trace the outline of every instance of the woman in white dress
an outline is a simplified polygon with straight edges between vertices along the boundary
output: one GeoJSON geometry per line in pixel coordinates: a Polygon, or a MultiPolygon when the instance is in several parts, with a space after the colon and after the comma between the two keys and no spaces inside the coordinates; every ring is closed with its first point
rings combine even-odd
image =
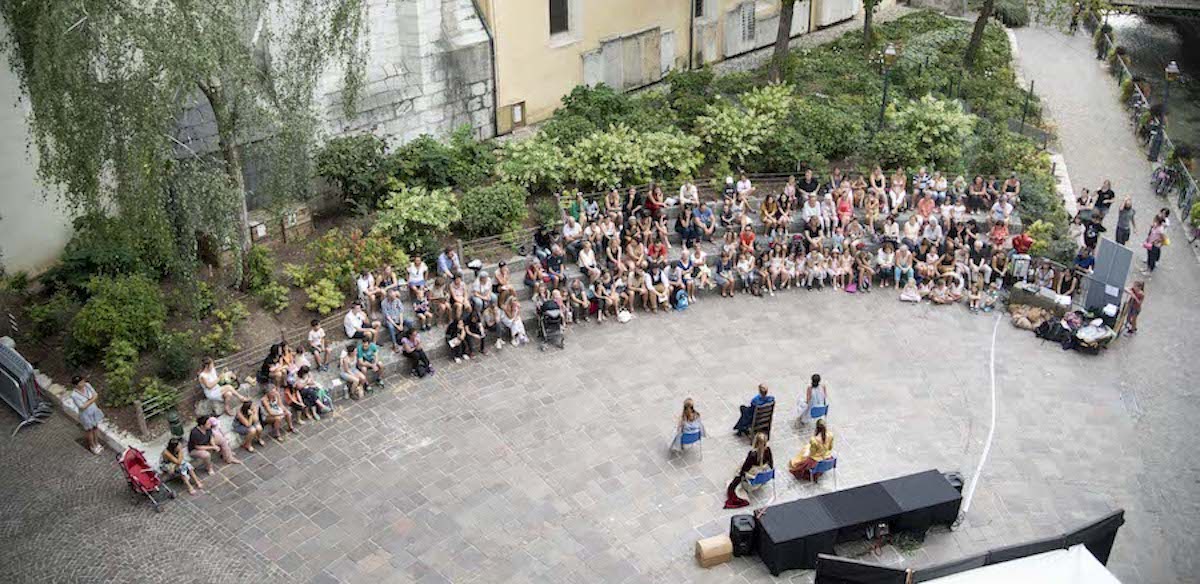
{"type": "Polygon", "coordinates": [[[827,388],[823,385],[819,374],[813,374],[811,380],[811,384],[806,390],[804,395],[798,403],[797,408],[799,416],[799,421],[801,425],[806,424],[812,420],[810,414],[813,407],[828,406],[828,400],[827,388]]]}

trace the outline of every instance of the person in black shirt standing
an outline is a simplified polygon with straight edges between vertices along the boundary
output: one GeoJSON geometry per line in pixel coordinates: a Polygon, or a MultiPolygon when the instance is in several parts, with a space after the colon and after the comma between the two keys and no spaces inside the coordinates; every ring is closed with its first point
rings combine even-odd
{"type": "Polygon", "coordinates": [[[1100,188],[1096,192],[1095,208],[1102,216],[1095,219],[1098,223],[1103,220],[1103,216],[1107,216],[1112,205],[1115,199],[1115,194],[1112,189],[1110,180],[1105,180],[1100,188]]]}
{"type": "Polygon", "coordinates": [[[1085,223],[1084,237],[1084,244],[1090,250],[1095,250],[1099,238],[1101,233],[1107,230],[1102,224],[1104,217],[1103,213],[1097,213],[1085,223]]]}

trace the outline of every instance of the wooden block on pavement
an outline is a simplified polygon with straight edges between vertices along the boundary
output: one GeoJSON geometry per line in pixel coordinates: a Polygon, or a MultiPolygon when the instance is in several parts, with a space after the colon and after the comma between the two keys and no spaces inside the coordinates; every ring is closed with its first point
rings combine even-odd
{"type": "Polygon", "coordinates": [[[730,561],[733,556],[733,545],[730,537],[726,534],[722,534],[714,537],[698,540],[696,544],[696,556],[699,563],[703,568],[709,568],[730,561]]]}

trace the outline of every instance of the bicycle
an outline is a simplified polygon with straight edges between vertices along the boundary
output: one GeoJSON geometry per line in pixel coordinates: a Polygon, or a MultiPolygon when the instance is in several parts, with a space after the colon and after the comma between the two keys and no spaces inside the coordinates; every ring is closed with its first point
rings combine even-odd
{"type": "Polygon", "coordinates": [[[1178,173],[1175,169],[1165,165],[1159,165],[1152,174],[1152,184],[1156,195],[1163,197],[1169,194],[1172,188],[1174,188],[1178,173]]]}

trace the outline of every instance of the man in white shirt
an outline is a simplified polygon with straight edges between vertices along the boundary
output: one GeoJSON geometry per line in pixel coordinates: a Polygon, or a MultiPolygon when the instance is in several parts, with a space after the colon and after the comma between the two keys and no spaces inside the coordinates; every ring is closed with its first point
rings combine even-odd
{"type": "Polygon", "coordinates": [[[368,327],[369,318],[364,310],[361,302],[355,302],[344,318],[343,323],[345,332],[348,338],[353,339],[357,339],[374,340],[380,329],[380,323],[377,321],[371,321],[368,327]]]}
{"type": "Polygon", "coordinates": [[[576,257],[580,248],[582,247],[582,226],[573,217],[568,214],[562,228],[563,244],[566,250],[572,257],[576,257]]]}

